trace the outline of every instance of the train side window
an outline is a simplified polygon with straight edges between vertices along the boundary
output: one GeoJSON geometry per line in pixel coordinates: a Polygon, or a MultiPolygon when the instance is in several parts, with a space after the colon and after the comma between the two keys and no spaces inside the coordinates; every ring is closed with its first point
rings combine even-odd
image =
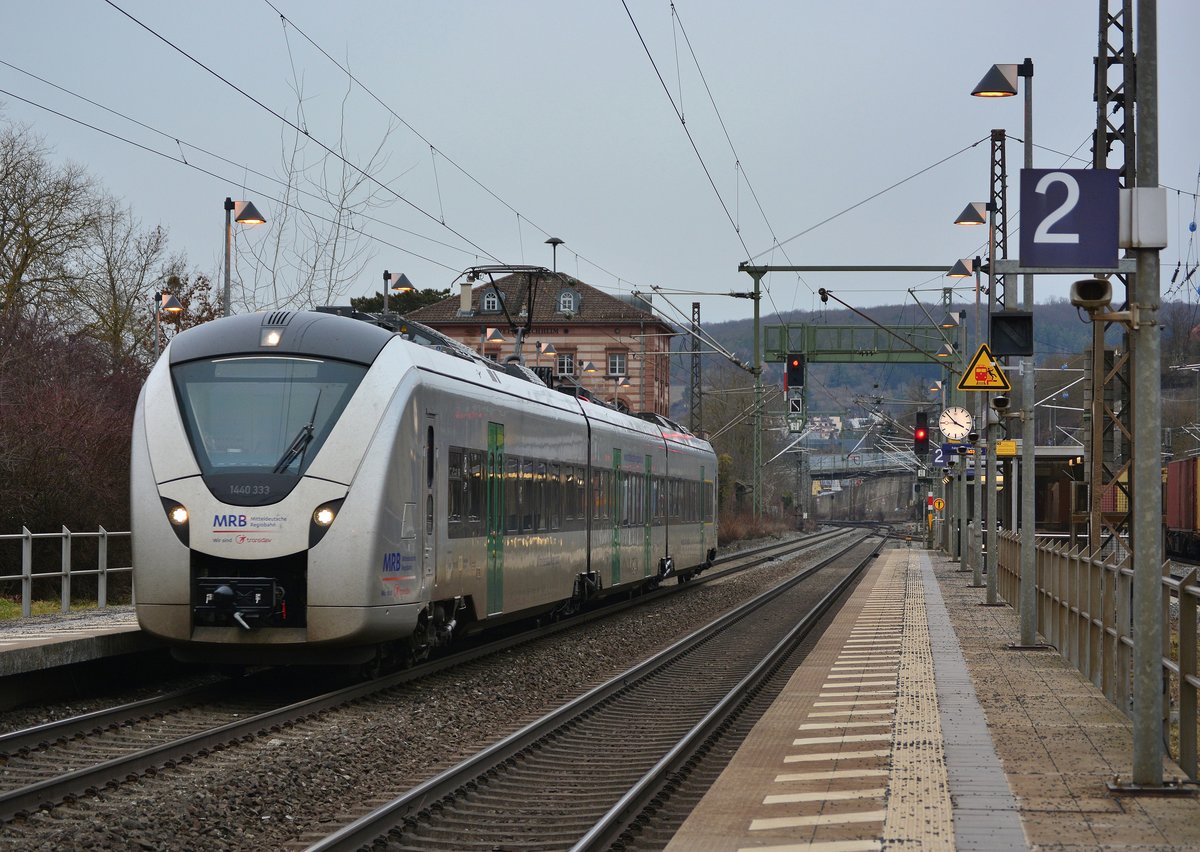
{"type": "Polygon", "coordinates": [[[518,501],[518,484],[520,468],[520,461],[518,457],[511,455],[506,455],[505,460],[504,489],[504,496],[506,515],[506,532],[515,533],[519,531],[519,519],[520,507],[518,501]]]}
{"type": "MultiPolygon", "coordinates": [[[[466,513],[464,504],[466,499],[466,484],[463,466],[464,453],[461,448],[450,447],[448,451],[447,482],[448,516],[448,524],[458,525],[465,519],[466,513]]],[[[456,533],[452,530],[452,536],[456,533]]]]}
{"type": "Polygon", "coordinates": [[[548,512],[549,518],[549,529],[558,530],[562,527],[563,511],[564,507],[562,469],[559,464],[551,464],[549,468],[548,512]]]}
{"type": "Polygon", "coordinates": [[[466,496],[465,519],[473,524],[481,521],[483,514],[484,492],[484,478],[483,474],[484,460],[484,452],[470,449],[467,453],[467,466],[465,470],[466,480],[466,496]]]}
{"type": "Polygon", "coordinates": [[[531,485],[535,493],[535,498],[533,502],[533,522],[532,527],[538,531],[544,531],[548,529],[550,506],[550,492],[547,469],[547,464],[543,461],[537,461],[532,466],[532,472],[531,485]]]}
{"type": "Polygon", "coordinates": [[[534,463],[530,460],[525,460],[521,467],[521,472],[518,484],[519,496],[519,504],[521,508],[521,532],[527,532],[532,531],[536,528],[534,519],[538,509],[537,498],[537,486],[534,477],[534,463]]]}
{"type": "Polygon", "coordinates": [[[586,521],[587,517],[586,486],[586,479],[587,469],[583,467],[577,467],[575,470],[575,502],[576,510],[575,514],[576,518],[586,521]]]}
{"type": "Polygon", "coordinates": [[[710,523],[713,521],[713,494],[714,486],[711,481],[704,481],[703,509],[703,521],[710,523]]]}

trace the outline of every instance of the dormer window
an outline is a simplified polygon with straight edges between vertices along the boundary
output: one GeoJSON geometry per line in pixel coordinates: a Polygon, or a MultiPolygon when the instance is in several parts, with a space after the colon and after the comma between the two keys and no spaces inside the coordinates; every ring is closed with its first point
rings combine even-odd
{"type": "Polygon", "coordinates": [[[575,291],[571,290],[563,290],[559,295],[558,310],[560,313],[573,314],[578,313],[579,297],[575,291]]]}
{"type": "Polygon", "coordinates": [[[499,299],[495,290],[489,290],[482,296],[481,310],[484,312],[498,312],[500,308],[499,299]]]}

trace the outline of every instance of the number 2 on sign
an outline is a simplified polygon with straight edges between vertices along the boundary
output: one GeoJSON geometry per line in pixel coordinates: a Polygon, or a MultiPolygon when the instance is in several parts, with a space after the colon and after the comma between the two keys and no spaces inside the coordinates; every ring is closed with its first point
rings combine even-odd
{"type": "Polygon", "coordinates": [[[1037,183],[1034,191],[1045,196],[1049,191],[1050,186],[1056,183],[1063,185],[1066,191],[1066,197],[1061,205],[1044,218],[1035,230],[1034,243],[1059,244],[1078,244],[1080,240],[1078,232],[1055,232],[1050,229],[1062,219],[1072,213],[1080,198],[1079,182],[1072,175],[1062,172],[1053,172],[1043,176],[1037,183]]]}

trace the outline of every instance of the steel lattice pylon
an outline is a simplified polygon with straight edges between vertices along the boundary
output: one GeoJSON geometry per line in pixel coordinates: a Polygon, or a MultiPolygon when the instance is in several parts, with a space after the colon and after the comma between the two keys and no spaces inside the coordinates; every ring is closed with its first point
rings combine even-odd
{"type": "MultiPolygon", "coordinates": [[[[1093,323],[1092,358],[1090,366],[1090,399],[1085,407],[1090,416],[1090,429],[1086,430],[1088,445],[1088,508],[1089,551],[1096,555],[1130,531],[1134,494],[1129,484],[1133,412],[1130,406],[1130,338],[1125,329],[1120,352],[1105,351],[1105,334],[1110,324],[1093,323]]],[[[1095,97],[1097,108],[1097,124],[1093,141],[1093,167],[1117,169],[1121,188],[1131,188],[1135,182],[1134,65],[1132,0],[1099,0],[1099,42],[1096,60],[1095,97]]],[[[1117,282],[1124,286],[1126,310],[1129,290],[1127,276],[1115,275],[1117,282]]]]}

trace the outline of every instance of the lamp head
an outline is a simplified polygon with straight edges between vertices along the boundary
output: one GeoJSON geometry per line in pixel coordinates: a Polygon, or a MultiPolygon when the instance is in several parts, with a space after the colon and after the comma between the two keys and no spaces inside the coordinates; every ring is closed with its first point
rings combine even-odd
{"type": "Polygon", "coordinates": [[[995,64],[985,75],[970,94],[979,97],[1008,97],[1017,95],[1018,64],[995,64]]]}
{"type": "Polygon", "coordinates": [[[956,218],[954,223],[958,225],[980,225],[987,223],[988,202],[970,202],[956,218]]]}
{"type": "Polygon", "coordinates": [[[946,277],[957,278],[961,279],[971,277],[974,273],[974,260],[970,258],[957,260],[952,268],[946,273],[946,277]]]}
{"type": "Polygon", "coordinates": [[[990,405],[998,412],[1005,412],[1010,406],[1010,399],[1007,395],[999,394],[991,398],[990,405]]]}
{"type": "Polygon", "coordinates": [[[239,201],[234,203],[234,220],[240,224],[247,225],[256,225],[265,224],[266,220],[264,216],[259,212],[252,202],[248,201],[239,201]]]}
{"type": "Polygon", "coordinates": [[[167,293],[161,293],[159,296],[159,305],[161,311],[171,314],[177,314],[182,313],[184,309],[182,305],[175,295],[167,293]]]}

